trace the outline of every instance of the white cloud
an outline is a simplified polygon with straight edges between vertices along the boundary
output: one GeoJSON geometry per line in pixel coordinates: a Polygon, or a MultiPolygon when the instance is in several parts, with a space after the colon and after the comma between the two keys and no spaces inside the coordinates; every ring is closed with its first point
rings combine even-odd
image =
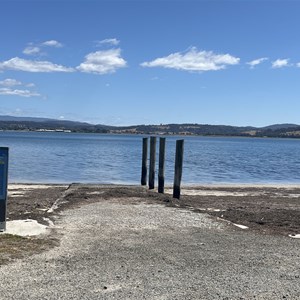
{"type": "Polygon", "coordinates": [[[55,40],[48,40],[50,41],[46,41],[42,43],[43,46],[47,46],[59,48],[64,46],[59,42],[55,40]]]}
{"type": "Polygon", "coordinates": [[[0,85],[10,87],[20,85],[22,85],[22,82],[18,81],[14,79],[6,78],[8,79],[6,79],[2,81],[0,81],[0,85]]]}
{"type": "Polygon", "coordinates": [[[35,55],[39,53],[40,53],[40,48],[35,46],[30,46],[26,47],[23,51],[24,54],[29,55],[35,55]]]}
{"type": "Polygon", "coordinates": [[[75,70],[72,68],[67,67],[60,65],[54,64],[48,61],[26,60],[21,58],[15,57],[11,59],[3,62],[0,62],[0,71],[3,70],[13,70],[17,71],[36,72],[72,72],[75,70]]]}
{"type": "Polygon", "coordinates": [[[29,84],[22,83],[22,82],[15,79],[7,78],[7,79],[0,81],[0,86],[10,87],[17,86],[24,86],[30,88],[35,87],[35,84],[33,83],[27,83],[29,84]]]}
{"type": "Polygon", "coordinates": [[[34,55],[41,54],[41,47],[46,47],[44,46],[59,48],[64,46],[59,42],[55,40],[49,40],[47,41],[46,41],[37,45],[32,44],[34,43],[29,43],[29,47],[28,45],[23,51],[24,54],[29,55],[34,55]]]}
{"type": "Polygon", "coordinates": [[[265,57],[257,59],[256,59],[246,63],[251,66],[249,67],[252,69],[256,66],[269,59],[265,57]]]}
{"type": "Polygon", "coordinates": [[[239,64],[240,58],[235,57],[228,54],[216,54],[211,51],[199,51],[194,47],[187,52],[183,53],[177,52],[161,58],[158,58],[152,61],[142,63],[141,66],[146,67],[159,67],[175,69],[179,70],[192,71],[205,71],[218,70],[225,69],[227,65],[234,65],[239,64]]]}
{"type": "Polygon", "coordinates": [[[2,88],[0,87],[0,95],[11,95],[25,97],[27,97],[42,96],[38,93],[25,88],[28,88],[35,87],[35,85],[33,83],[25,84],[15,79],[8,78],[0,82],[0,86],[3,86],[2,88]],[[20,88],[16,89],[13,88],[16,86],[20,86],[20,88]]]}
{"type": "Polygon", "coordinates": [[[97,42],[97,45],[100,46],[105,44],[114,45],[112,46],[116,46],[121,42],[115,38],[111,38],[109,39],[105,39],[97,42]]]}
{"type": "Polygon", "coordinates": [[[42,96],[39,93],[28,90],[15,89],[7,88],[0,88],[0,95],[9,95],[16,96],[27,97],[42,96]]]}
{"type": "Polygon", "coordinates": [[[85,61],[78,66],[77,69],[82,72],[100,74],[114,73],[117,69],[121,68],[126,67],[127,63],[121,56],[121,49],[113,49],[102,51],[97,51],[89,54],[85,56],[85,61]]]}
{"type": "Polygon", "coordinates": [[[299,69],[300,67],[300,63],[299,61],[296,65],[299,69]]]}
{"type": "Polygon", "coordinates": [[[272,68],[281,68],[289,66],[289,59],[278,59],[272,62],[272,68]]]}

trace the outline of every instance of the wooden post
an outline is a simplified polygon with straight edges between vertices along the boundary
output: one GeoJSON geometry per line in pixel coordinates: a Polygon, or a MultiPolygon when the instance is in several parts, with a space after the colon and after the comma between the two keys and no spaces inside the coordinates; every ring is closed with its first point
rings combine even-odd
{"type": "Polygon", "coordinates": [[[183,157],[184,144],[184,140],[177,140],[176,142],[176,146],[175,165],[174,183],[173,188],[173,198],[181,199],[180,198],[180,188],[182,175],[183,157]]]}
{"type": "Polygon", "coordinates": [[[161,136],[160,140],[159,153],[159,165],[158,182],[158,192],[160,193],[164,193],[164,184],[165,178],[164,178],[165,160],[165,146],[166,138],[162,138],[161,136]]]}
{"type": "Polygon", "coordinates": [[[143,142],[142,157],[142,166],[141,181],[141,185],[146,185],[147,183],[147,162],[148,144],[148,138],[143,138],[143,142]]]}
{"type": "Polygon", "coordinates": [[[149,189],[154,189],[155,181],[155,166],[156,148],[156,137],[150,137],[150,158],[149,175],[149,189]]]}

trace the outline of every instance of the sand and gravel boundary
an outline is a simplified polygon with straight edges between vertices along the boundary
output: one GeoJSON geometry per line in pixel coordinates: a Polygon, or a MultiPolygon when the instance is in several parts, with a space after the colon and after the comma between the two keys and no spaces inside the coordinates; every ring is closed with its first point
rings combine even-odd
{"type": "Polygon", "coordinates": [[[8,220],[23,220],[27,219],[34,220],[44,225],[48,225],[55,220],[55,210],[59,210],[74,206],[78,203],[82,204],[103,199],[126,197],[130,200],[134,197],[142,198],[147,202],[164,203],[164,205],[184,208],[199,213],[207,213],[216,218],[236,224],[240,224],[263,234],[293,235],[297,236],[300,232],[300,186],[292,185],[218,185],[186,186],[182,188],[182,198],[178,200],[172,198],[172,188],[166,187],[164,196],[154,191],[149,191],[146,187],[130,186],[98,185],[73,184],[68,185],[34,184],[10,184],[8,191],[8,220]]]}
{"type": "Polygon", "coordinates": [[[299,231],[300,201],[295,195],[300,194],[300,187],[223,187],[207,186],[183,188],[189,192],[177,201],[167,194],[161,195],[141,187],[73,184],[69,186],[47,185],[40,187],[30,187],[10,186],[9,215],[10,220],[33,218],[46,226],[50,220],[54,225],[49,235],[25,238],[15,238],[5,235],[0,236],[0,246],[12,244],[11,250],[7,246],[5,264],[0,267],[0,293],[7,299],[103,299],[300,299],[299,277],[300,273],[299,239],[290,238],[289,234],[297,235],[299,231]],[[22,245],[22,251],[9,255],[9,251],[22,245]],[[247,226],[246,230],[232,224],[247,226]]]}

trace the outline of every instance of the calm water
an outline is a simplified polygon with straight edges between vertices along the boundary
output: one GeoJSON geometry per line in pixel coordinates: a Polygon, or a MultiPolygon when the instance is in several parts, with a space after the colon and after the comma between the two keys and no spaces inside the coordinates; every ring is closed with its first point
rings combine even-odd
{"type": "MultiPolygon", "coordinates": [[[[8,146],[10,151],[9,182],[28,182],[69,183],[74,182],[140,184],[142,136],[124,136],[91,134],[20,132],[0,132],[0,146],[8,146]]],[[[292,139],[265,139],[243,138],[207,137],[185,137],[185,146],[183,176],[182,180],[183,184],[211,183],[300,183],[300,140],[292,139]]],[[[175,141],[179,137],[167,137],[166,148],[166,183],[172,183],[174,172],[175,141]]]]}

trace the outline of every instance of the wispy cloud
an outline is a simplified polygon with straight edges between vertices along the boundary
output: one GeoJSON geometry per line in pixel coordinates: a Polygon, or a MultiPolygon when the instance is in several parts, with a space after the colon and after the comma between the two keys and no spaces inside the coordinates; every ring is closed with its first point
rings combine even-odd
{"type": "Polygon", "coordinates": [[[267,60],[269,59],[266,57],[262,57],[264,58],[259,58],[246,63],[251,66],[249,67],[252,69],[256,66],[262,63],[267,60]]]}
{"type": "Polygon", "coordinates": [[[97,46],[105,45],[106,44],[110,45],[115,46],[119,45],[120,41],[118,39],[114,38],[108,38],[110,39],[106,39],[99,41],[97,41],[97,46]]]}
{"type": "Polygon", "coordinates": [[[98,51],[91,53],[85,56],[85,61],[78,66],[77,69],[82,72],[100,74],[114,73],[117,69],[126,67],[127,63],[121,56],[121,49],[113,49],[102,51],[98,51]]]}
{"type": "Polygon", "coordinates": [[[0,82],[0,86],[10,87],[17,86],[25,86],[29,88],[35,87],[35,84],[33,83],[22,83],[22,82],[15,79],[10,78],[6,78],[8,79],[5,79],[1,81],[0,82]]]}
{"type": "Polygon", "coordinates": [[[63,44],[55,40],[49,40],[42,43],[43,46],[47,46],[52,47],[59,48],[63,47],[63,44]]]}
{"type": "Polygon", "coordinates": [[[272,62],[272,68],[281,68],[289,66],[289,59],[278,59],[272,62]]]}
{"type": "Polygon", "coordinates": [[[160,67],[188,71],[197,71],[199,72],[225,69],[229,65],[237,65],[241,59],[228,54],[216,54],[211,51],[198,51],[194,46],[190,50],[184,53],[177,52],[169,55],[165,57],[158,58],[152,61],[142,63],[141,66],[146,67],[160,67]]]}
{"type": "Polygon", "coordinates": [[[49,40],[44,42],[36,44],[32,43],[29,43],[27,47],[23,50],[23,54],[30,55],[39,55],[44,54],[46,53],[41,53],[41,48],[50,47],[60,48],[63,47],[63,44],[55,40],[49,40]]]}
{"type": "Polygon", "coordinates": [[[22,85],[22,82],[19,81],[15,79],[7,78],[7,79],[0,81],[0,85],[3,86],[10,87],[15,86],[22,85]]]}
{"type": "Polygon", "coordinates": [[[27,98],[31,97],[42,96],[39,93],[28,90],[20,89],[4,88],[0,88],[0,95],[9,95],[25,97],[27,98]]]}
{"type": "Polygon", "coordinates": [[[24,55],[25,54],[28,55],[35,55],[40,53],[40,48],[36,46],[29,46],[27,47],[23,50],[24,55]]]}
{"type": "Polygon", "coordinates": [[[300,68],[300,63],[299,61],[296,65],[296,67],[300,68]]]}
{"type": "Polygon", "coordinates": [[[0,81],[0,95],[8,95],[26,97],[34,97],[40,96],[42,95],[37,92],[29,89],[35,87],[35,84],[31,83],[27,84],[28,83],[22,83],[22,82],[15,79],[7,78],[7,79],[0,81]],[[18,89],[17,89],[13,87],[18,86],[18,89]]]}
{"type": "Polygon", "coordinates": [[[3,70],[26,71],[24,72],[48,72],[46,73],[53,72],[73,72],[74,70],[75,69],[56,64],[53,63],[48,61],[30,60],[23,59],[18,57],[15,57],[11,59],[3,62],[0,62],[0,71],[3,70]]]}

